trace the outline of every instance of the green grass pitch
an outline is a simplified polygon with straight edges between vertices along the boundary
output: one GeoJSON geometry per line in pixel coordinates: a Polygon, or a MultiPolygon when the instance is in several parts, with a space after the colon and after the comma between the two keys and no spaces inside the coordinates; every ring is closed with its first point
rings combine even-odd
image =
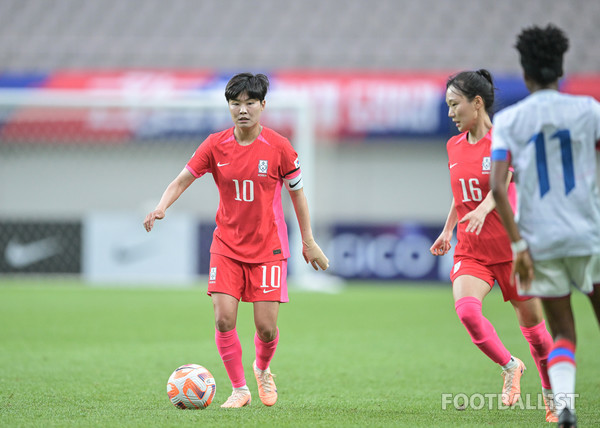
{"type": "MultiPolygon", "coordinates": [[[[269,409],[260,402],[251,368],[254,353],[251,305],[241,303],[238,323],[248,384],[254,397],[251,407],[239,409],[220,409],[231,388],[215,346],[212,304],[203,287],[184,289],[89,287],[65,280],[47,282],[7,280],[0,282],[0,427],[38,426],[123,427],[355,426],[360,427],[409,426],[510,426],[547,427],[543,410],[537,409],[535,399],[513,409],[498,409],[496,398],[475,402],[465,410],[457,410],[452,404],[442,409],[442,394],[497,394],[502,384],[500,369],[475,348],[454,312],[450,286],[414,283],[397,286],[368,283],[354,284],[336,295],[291,291],[291,302],[280,309],[280,342],[272,366],[279,392],[279,402],[269,409]],[[166,380],[177,366],[192,362],[206,366],[216,378],[217,392],[213,404],[203,411],[183,411],[173,407],[166,395],[166,380]]],[[[597,426],[600,418],[600,332],[587,298],[574,295],[578,337],[577,409],[581,426],[597,426]]],[[[540,391],[538,374],[510,304],[503,304],[500,293],[493,290],[484,303],[484,314],[491,320],[508,349],[529,367],[522,380],[522,393],[535,398],[540,391]]]]}

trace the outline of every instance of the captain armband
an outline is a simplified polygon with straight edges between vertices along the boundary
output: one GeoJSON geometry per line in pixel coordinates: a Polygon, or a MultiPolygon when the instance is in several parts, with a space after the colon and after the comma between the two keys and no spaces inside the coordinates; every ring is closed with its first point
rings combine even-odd
{"type": "Polygon", "coordinates": [[[285,178],[283,178],[283,180],[288,191],[295,191],[300,189],[303,188],[303,182],[302,175],[303,174],[299,173],[298,174],[294,176],[295,177],[289,179],[285,178]]]}

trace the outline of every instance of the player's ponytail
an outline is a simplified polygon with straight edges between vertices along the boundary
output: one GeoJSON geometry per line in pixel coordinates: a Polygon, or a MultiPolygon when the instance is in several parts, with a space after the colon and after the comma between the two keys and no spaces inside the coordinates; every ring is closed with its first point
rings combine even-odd
{"type": "Polygon", "coordinates": [[[489,83],[492,88],[493,88],[493,78],[491,74],[488,70],[484,69],[480,69],[476,71],[478,72],[477,73],[486,79],[489,83]]]}

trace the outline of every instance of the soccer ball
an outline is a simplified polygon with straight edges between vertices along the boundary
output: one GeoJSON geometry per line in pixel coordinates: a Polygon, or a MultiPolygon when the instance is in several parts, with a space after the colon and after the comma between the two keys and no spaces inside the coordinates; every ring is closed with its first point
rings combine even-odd
{"type": "Polygon", "coordinates": [[[175,406],[181,409],[203,409],[209,406],[215,396],[216,388],[216,384],[213,376],[205,367],[195,364],[189,364],[181,366],[174,371],[168,379],[167,388],[167,393],[170,400],[175,406]]]}

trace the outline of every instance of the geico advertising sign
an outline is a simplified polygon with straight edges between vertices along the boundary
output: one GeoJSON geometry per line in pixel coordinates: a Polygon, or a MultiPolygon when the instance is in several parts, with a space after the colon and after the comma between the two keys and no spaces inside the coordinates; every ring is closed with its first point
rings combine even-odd
{"type": "Polygon", "coordinates": [[[328,255],[331,259],[331,267],[336,275],[350,279],[428,280],[437,281],[449,281],[449,275],[453,262],[453,249],[443,257],[434,257],[429,251],[432,244],[442,230],[441,226],[427,226],[415,224],[401,224],[389,226],[365,225],[353,225],[333,226],[328,255]]]}

